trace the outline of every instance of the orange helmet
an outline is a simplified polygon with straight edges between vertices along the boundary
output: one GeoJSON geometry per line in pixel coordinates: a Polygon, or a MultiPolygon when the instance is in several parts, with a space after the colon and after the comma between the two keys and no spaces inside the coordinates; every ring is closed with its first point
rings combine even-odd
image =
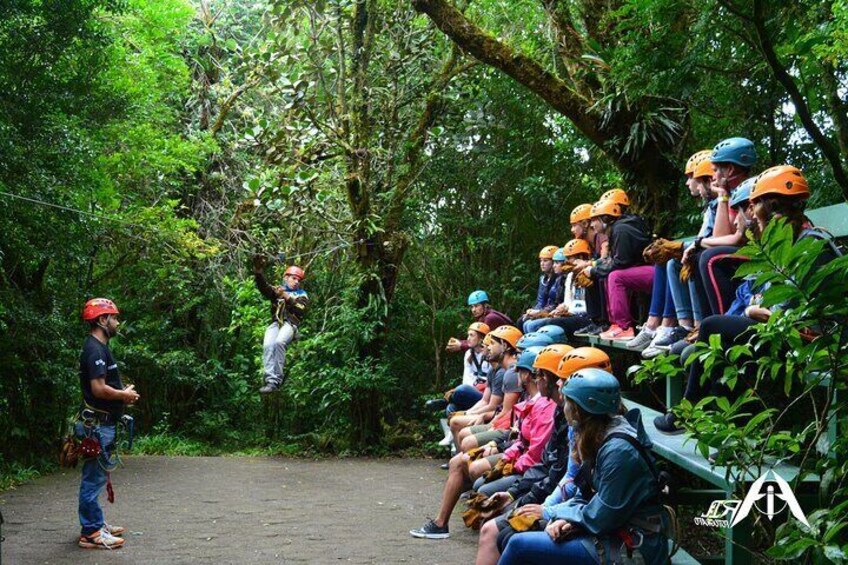
{"type": "Polygon", "coordinates": [[[492,336],[491,332],[486,334],[482,342],[484,346],[489,346],[492,342],[492,336]]]}
{"type": "Polygon", "coordinates": [[[82,319],[85,321],[91,321],[96,319],[103,315],[116,314],[120,313],[114,302],[105,298],[95,298],[86,302],[82,314],[82,319]]]}
{"type": "Polygon", "coordinates": [[[807,181],[803,174],[798,168],[788,165],[780,165],[768,169],[760,174],[756,179],[755,185],[749,199],[753,201],[766,195],[777,195],[803,199],[809,198],[810,193],[807,181]]]}
{"type": "Polygon", "coordinates": [[[487,324],[480,322],[473,322],[468,328],[469,331],[475,331],[481,334],[486,335],[490,332],[490,328],[487,324]]]}
{"type": "Polygon", "coordinates": [[[571,211],[570,218],[570,223],[573,224],[588,220],[590,219],[591,215],[590,216],[592,205],[590,204],[581,204],[576,207],[571,211]]]}
{"type": "Polygon", "coordinates": [[[297,266],[290,266],[285,270],[284,276],[294,276],[301,281],[305,279],[305,274],[304,270],[297,266]]]}
{"type": "Polygon", "coordinates": [[[506,325],[502,325],[494,330],[490,331],[487,337],[497,338],[510,344],[513,349],[517,349],[518,340],[522,337],[522,333],[517,327],[506,325]]]}
{"type": "Polygon", "coordinates": [[[591,254],[592,251],[587,241],[582,239],[572,239],[563,247],[563,251],[566,257],[570,257],[581,254],[591,254]]]}
{"type": "Polygon", "coordinates": [[[712,156],[712,150],[701,150],[692,155],[688,160],[685,167],[685,174],[696,177],[699,175],[694,174],[697,166],[705,161],[709,163],[712,156]]]}
{"type": "Polygon", "coordinates": [[[697,163],[693,172],[693,178],[708,177],[712,177],[714,172],[713,165],[712,161],[708,158],[697,163]]]}
{"type": "Polygon", "coordinates": [[[577,370],[588,368],[597,368],[612,372],[610,357],[603,351],[597,348],[591,347],[580,347],[573,350],[564,355],[555,372],[560,379],[566,379],[577,370]]]}
{"type": "Polygon", "coordinates": [[[595,218],[603,215],[607,215],[616,217],[620,217],[623,213],[621,205],[611,200],[601,200],[593,205],[591,212],[591,217],[595,218]]]}
{"type": "Polygon", "coordinates": [[[539,259],[552,259],[554,254],[558,249],[558,247],[550,245],[544,247],[539,253],[539,259]]]}
{"type": "Polygon", "coordinates": [[[623,206],[629,206],[630,204],[629,198],[627,194],[624,190],[616,188],[608,191],[601,195],[600,201],[610,201],[614,202],[623,206]]]}
{"type": "Polygon", "coordinates": [[[533,364],[533,369],[543,369],[555,374],[562,357],[575,348],[565,344],[553,344],[546,347],[539,352],[533,364]]]}

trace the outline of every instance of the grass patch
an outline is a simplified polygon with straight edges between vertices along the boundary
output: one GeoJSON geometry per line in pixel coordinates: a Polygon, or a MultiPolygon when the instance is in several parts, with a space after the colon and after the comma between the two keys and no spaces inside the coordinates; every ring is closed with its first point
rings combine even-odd
{"type": "Polygon", "coordinates": [[[12,465],[0,468],[0,493],[13,488],[16,486],[34,479],[40,476],[47,466],[46,464],[37,467],[31,466],[24,467],[13,463],[12,465]]]}

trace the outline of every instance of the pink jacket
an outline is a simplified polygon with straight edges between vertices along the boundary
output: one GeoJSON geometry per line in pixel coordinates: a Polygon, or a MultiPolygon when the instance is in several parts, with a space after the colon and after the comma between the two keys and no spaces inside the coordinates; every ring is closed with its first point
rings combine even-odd
{"type": "Polygon", "coordinates": [[[520,421],[520,433],[518,438],[504,453],[504,459],[508,462],[512,462],[517,473],[523,473],[535,464],[540,462],[544,448],[548,441],[554,428],[555,413],[558,405],[552,400],[541,396],[534,400],[532,399],[516,404],[513,409],[515,415],[520,421]]]}

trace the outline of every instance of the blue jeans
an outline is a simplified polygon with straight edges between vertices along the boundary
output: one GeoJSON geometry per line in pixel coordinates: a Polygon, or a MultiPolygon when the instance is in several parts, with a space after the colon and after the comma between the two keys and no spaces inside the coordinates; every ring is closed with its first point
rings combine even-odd
{"type": "Polygon", "coordinates": [[[536,565],[548,565],[554,563],[566,563],[570,565],[594,565],[598,563],[596,556],[589,553],[580,538],[558,543],[554,542],[546,532],[523,532],[515,534],[511,537],[498,563],[500,565],[536,565]]]}
{"type": "Polygon", "coordinates": [[[668,285],[672,295],[677,318],[699,321],[702,319],[702,313],[700,301],[700,295],[695,287],[696,283],[696,279],[690,279],[688,283],[682,283],[680,280],[680,271],[682,267],[681,263],[675,259],[671,259],[667,264],[667,271],[668,285]]]}
{"type": "Polygon", "coordinates": [[[523,324],[523,332],[524,334],[533,332],[549,324],[549,318],[540,318],[538,319],[525,321],[523,324]]]}
{"type": "Polygon", "coordinates": [[[448,417],[458,411],[463,411],[468,409],[475,405],[484,395],[474,387],[466,384],[457,386],[450,398],[450,402],[445,410],[448,417]]]}
{"type": "Polygon", "coordinates": [[[675,303],[673,299],[672,293],[668,285],[668,279],[666,269],[666,264],[654,266],[654,274],[652,288],[652,295],[649,310],[649,316],[654,316],[664,318],[674,318],[676,314],[675,309],[675,303]]]}
{"type": "Polygon", "coordinates": [[[79,494],[79,504],[78,509],[82,535],[89,535],[101,529],[104,523],[103,513],[98,500],[107,482],[107,473],[105,469],[113,463],[110,456],[114,449],[116,430],[115,425],[105,425],[94,428],[93,436],[99,438],[102,450],[101,454],[98,458],[86,459],[82,467],[82,477],[79,494]]]}

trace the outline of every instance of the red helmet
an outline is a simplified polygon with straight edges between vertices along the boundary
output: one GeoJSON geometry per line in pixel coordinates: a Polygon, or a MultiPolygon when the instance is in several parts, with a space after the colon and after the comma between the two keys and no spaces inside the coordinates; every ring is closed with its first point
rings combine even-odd
{"type": "Polygon", "coordinates": [[[297,266],[290,266],[285,270],[284,276],[289,276],[289,275],[297,277],[301,281],[305,279],[305,274],[304,270],[297,266]]]}
{"type": "Polygon", "coordinates": [[[116,314],[120,313],[113,301],[105,298],[95,298],[86,302],[82,314],[82,319],[85,321],[92,321],[103,315],[116,314]]]}

